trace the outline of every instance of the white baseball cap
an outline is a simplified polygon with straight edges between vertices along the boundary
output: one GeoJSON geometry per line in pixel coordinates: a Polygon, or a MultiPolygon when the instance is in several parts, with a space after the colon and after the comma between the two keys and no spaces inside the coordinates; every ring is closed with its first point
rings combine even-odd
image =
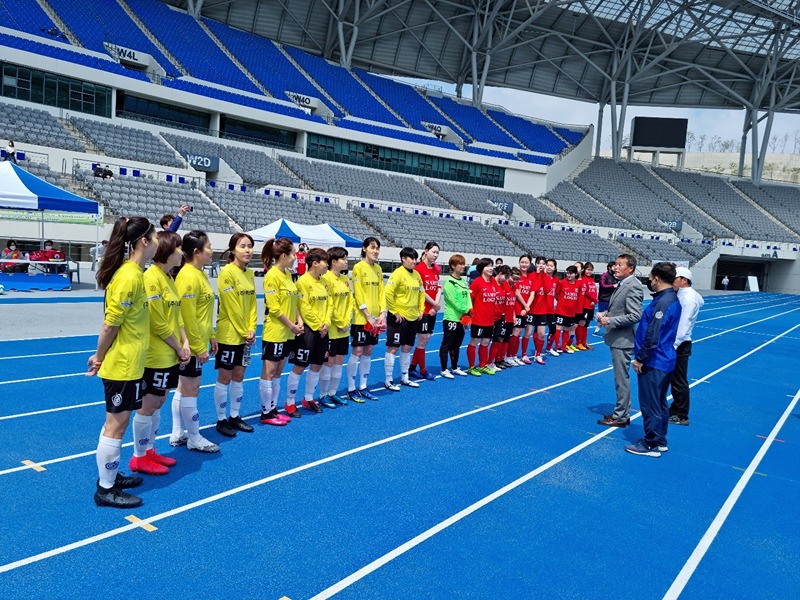
{"type": "Polygon", "coordinates": [[[692,280],[692,274],[691,272],[688,268],[684,267],[677,267],[676,270],[676,277],[683,277],[690,281],[692,280]]]}

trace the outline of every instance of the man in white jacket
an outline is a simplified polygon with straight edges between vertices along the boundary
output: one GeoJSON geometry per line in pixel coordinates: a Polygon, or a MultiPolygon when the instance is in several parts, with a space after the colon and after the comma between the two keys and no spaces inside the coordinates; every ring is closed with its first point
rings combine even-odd
{"type": "Polygon", "coordinates": [[[669,424],[689,426],[690,390],[688,380],[688,364],[692,346],[692,333],[700,309],[704,304],[704,298],[692,288],[692,272],[686,267],[677,267],[674,285],[682,310],[675,342],[675,346],[677,357],[676,367],[672,375],[671,386],[673,401],[670,407],[670,413],[669,424]]]}

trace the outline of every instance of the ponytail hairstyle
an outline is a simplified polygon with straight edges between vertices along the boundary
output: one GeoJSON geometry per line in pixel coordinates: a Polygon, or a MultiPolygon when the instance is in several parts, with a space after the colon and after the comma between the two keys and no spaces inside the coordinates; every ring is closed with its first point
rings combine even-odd
{"type": "Polygon", "coordinates": [[[268,269],[283,255],[291,254],[294,248],[294,246],[291,240],[287,238],[281,238],[277,239],[273,238],[266,241],[263,247],[261,257],[263,263],[266,269],[268,269]]]}
{"type": "Polygon", "coordinates": [[[157,250],[153,260],[155,263],[166,264],[170,256],[174,253],[175,249],[181,246],[181,238],[179,234],[171,231],[162,230],[157,233],[157,235],[159,242],[157,250]]]}
{"type": "Polygon", "coordinates": [[[254,240],[249,234],[241,232],[237,232],[232,235],[229,241],[229,245],[227,249],[224,254],[227,254],[227,263],[231,263],[234,262],[234,252],[236,247],[238,243],[241,239],[245,238],[249,239],[252,245],[254,245],[254,240]]]}
{"type": "Polygon", "coordinates": [[[125,260],[140,241],[150,235],[155,228],[145,217],[120,217],[115,223],[100,267],[96,275],[96,279],[101,289],[106,289],[117,270],[121,267],[125,260]]]}
{"type": "Polygon", "coordinates": [[[200,230],[192,230],[184,235],[181,245],[184,256],[186,262],[192,262],[196,251],[202,252],[205,246],[209,241],[208,235],[204,232],[200,230]]]}
{"type": "MultiPolygon", "coordinates": [[[[512,268],[510,266],[503,264],[494,267],[494,271],[493,276],[501,275],[505,275],[507,277],[511,276],[512,272],[512,268]]],[[[520,269],[517,268],[518,274],[520,269]]]]}
{"type": "Polygon", "coordinates": [[[428,251],[434,248],[441,250],[441,249],[438,243],[433,241],[429,241],[425,246],[420,256],[420,260],[424,260],[425,257],[428,251]]]}
{"type": "Polygon", "coordinates": [[[576,266],[578,277],[582,276],[584,269],[584,263],[579,261],[576,261],[575,265],[579,265],[580,266],[576,266]]]}

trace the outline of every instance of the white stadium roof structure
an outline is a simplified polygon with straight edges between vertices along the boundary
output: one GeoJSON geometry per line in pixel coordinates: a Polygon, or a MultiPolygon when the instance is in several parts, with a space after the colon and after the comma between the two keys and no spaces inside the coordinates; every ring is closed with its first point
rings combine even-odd
{"type": "Polygon", "coordinates": [[[472,85],[474,101],[481,102],[485,85],[519,89],[595,103],[612,111],[612,150],[616,160],[621,155],[625,112],[629,105],[742,109],[746,111],[743,133],[751,148],[754,178],[759,181],[775,112],[800,112],[800,0],[757,1],[749,0],[468,0],[164,0],[177,7],[310,52],[347,67],[354,66],[381,73],[416,77],[454,83],[459,93],[465,84],[472,85]]]}

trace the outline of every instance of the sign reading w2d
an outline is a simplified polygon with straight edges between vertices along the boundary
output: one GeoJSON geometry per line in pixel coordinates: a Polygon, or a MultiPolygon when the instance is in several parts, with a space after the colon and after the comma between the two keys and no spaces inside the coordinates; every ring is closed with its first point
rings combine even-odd
{"type": "Polygon", "coordinates": [[[201,155],[185,152],[184,156],[189,166],[196,170],[208,172],[219,172],[219,157],[201,155]]]}

